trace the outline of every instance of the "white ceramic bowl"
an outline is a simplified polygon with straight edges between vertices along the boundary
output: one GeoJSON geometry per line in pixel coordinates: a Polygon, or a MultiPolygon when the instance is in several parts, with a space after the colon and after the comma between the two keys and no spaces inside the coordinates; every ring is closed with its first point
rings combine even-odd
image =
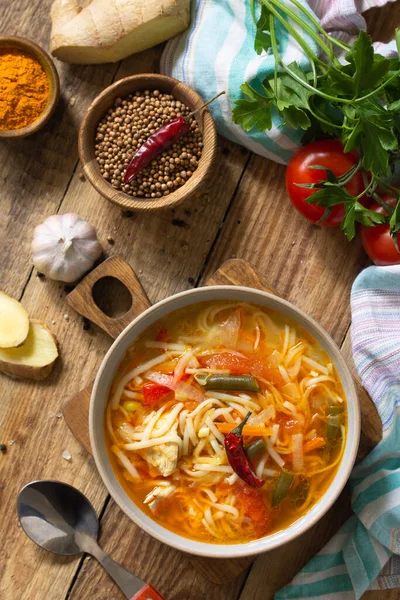
{"type": "Polygon", "coordinates": [[[132,322],[117,338],[105,356],[96,378],[91,398],[89,423],[91,444],[97,468],[110,494],[123,511],[140,527],[161,542],[188,553],[203,556],[225,558],[254,555],[280,546],[302,534],[318,521],[334,503],[347,482],[355,460],[358,447],[360,431],[360,410],[356,389],[350,372],[337,346],[330,336],[310,317],[292,304],[271,294],[249,288],[234,286],[213,286],[195,289],[174,295],[148,309],[132,322]],[[302,517],[286,529],[253,541],[241,544],[212,544],[195,541],[173,533],[151,519],[129,498],[115,475],[109,460],[104,437],[104,418],[109,389],[117,368],[126,351],[134,341],[149,325],[173,311],[198,302],[222,299],[253,303],[274,309],[293,319],[300,325],[310,332],[332,359],[343,385],[348,405],[348,430],[343,458],[335,477],[327,491],[315,505],[302,517]]]}

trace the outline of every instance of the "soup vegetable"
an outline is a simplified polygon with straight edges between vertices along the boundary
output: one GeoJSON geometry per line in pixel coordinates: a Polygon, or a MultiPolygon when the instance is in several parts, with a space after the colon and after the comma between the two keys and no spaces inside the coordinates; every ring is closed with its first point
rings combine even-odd
{"type": "Polygon", "coordinates": [[[106,411],[106,439],[114,470],[131,499],[156,521],[176,533],[199,541],[219,543],[244,543],[287,527],[311,508],[324,493],[336,473],[344,448],[347,418],[346,402],[341,384],[330,358],[311,335],[288,318],[275,311],[253,304],[218,301],[193,305],[173,313],[154,324],[141,334],[125,355],[111,389],[106,411]]]}

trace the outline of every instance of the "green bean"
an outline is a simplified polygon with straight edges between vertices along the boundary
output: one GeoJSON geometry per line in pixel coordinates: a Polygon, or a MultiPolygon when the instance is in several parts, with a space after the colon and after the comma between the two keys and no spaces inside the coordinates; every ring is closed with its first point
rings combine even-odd
{"type": "Polygon", "coordinates": [[[245,447],[245,451],[247,455],[250,459],[252,459],[256,457],[267,449],[265,441],[261,438],[260,438],[251,442],[247,445],[245,447]]]}
{"type": "Polygon", "coordinates": [[[342,406],[338,405],[333,405],[329,408],[329,412],[328,414],[332,416],[341,414],[343,411],[343,410],[342,406]]]}
{"type": "Polygon", "coordinates": [[[129,412],[134,412],[142,407],[142,405],[140,402],[134,401],[125,401],[123,404],[124,409],[129,412]]]}
{"type": "Polygon", "coordinates": [[[198,383],[207,390],[245,391],[256,392],[260,392],[260,387],[257,381],[253,376],[247,375],[226,375],[208,374],[205,373],[201,374],[196,374],[195,378],[198,383]]]}
{"type": "Polygon", "coordinates": [[[279,506],[279,505],[286,496],[293,482],[295,476],[287,471],[282,469],[281,471],[273,492],[272,502],[272,506],[275,507],[279,506]]]}

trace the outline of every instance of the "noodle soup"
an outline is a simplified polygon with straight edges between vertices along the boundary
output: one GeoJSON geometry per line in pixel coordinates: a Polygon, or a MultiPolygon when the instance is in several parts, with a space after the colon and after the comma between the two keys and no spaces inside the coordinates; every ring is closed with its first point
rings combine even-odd
{"type": "Polygon", "coordinates": [[[303,515],[321,498],[336,474],[345,445],[347,421],[346,401],[340,381],[330,358],[311,335],[292,320],[271,309],[248,303],[212,301],[192,305],[171,313],[146,329],[126,353],[112,384],[106,410],[106,442],[113,468],[129,497],[151,518],[174,533],[202,542],[215,543],[244,543],[284,529],[303,515]],[[229,447],[232,441],[239,446],[234,457],[229,447]],[[235,428],[242,423],[241,433],[235,428]]]}

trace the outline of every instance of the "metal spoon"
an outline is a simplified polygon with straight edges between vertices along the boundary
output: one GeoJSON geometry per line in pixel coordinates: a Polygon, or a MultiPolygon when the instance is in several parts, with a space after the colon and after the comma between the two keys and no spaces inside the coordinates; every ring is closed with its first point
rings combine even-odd
{"type": "Polygon", "coordinates": [[[45,550],[62,555],[75,555],[81,553],[87,553],[96,558],[105,569],[129,600],[165,600],[153,587],[132,574],[113,560],[99,547],[97,540],[99,529],[99,524],[95,510],[86,497],[75,488],[65,483],[48,480],[30,482],[21,490],[18,497],[17,508],[18,515],[22,528],[30,539],[45,550]]]}

